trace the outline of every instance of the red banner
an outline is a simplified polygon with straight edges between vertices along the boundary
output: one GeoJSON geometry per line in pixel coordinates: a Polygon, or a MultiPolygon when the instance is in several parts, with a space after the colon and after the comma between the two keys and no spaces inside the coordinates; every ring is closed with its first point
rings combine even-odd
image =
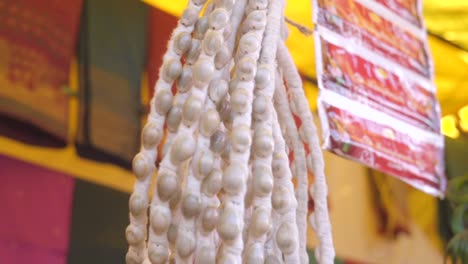
{"type": "Polygon", "coordinates": [[[68,101],[64,89],[69,83],[69,67],[74,53],[82,0],[67,1],[49,0],[0,0],[0,113],[4,113],[34,124],[64,139],[67,135],[68,101]]]}
{"type": "Polygon", "coordinates": [[[323,77],[322,77],[324,88],[334,91],[354,100],[360,101],[388,114],[395,117],[399,117],[416,126],[434,131],[439,131],[440,129],[438,120],[439,110],[437,106],[434,102],[436,100],[432,85],[428,82],[414,80],[403,74],[397,74],[392,71],[391,67],[385,67],[385,64],[379,65],[352,52],[331,43],[321,38],[320,41],[323,59],[323,77]]]}
{"type": "Polygon", "coordinates": [[[422,19],[420,13],[421,15],[421,6],[422,2],[417,0],[377,0],[375,1],[384,6],[404,19],[420,27],[422,19]]]}
{"type": "Polygon", "coordinates": [[[444,139],[440,132],[440,107],[436,98],[426,34],[422,25],[420,8],[421,2],[417,0],[402,1],[398,0],[387,1],[373,0],[318,0],[315,7],[317,68],[318,82],[320,90],[319,101],[319,111],[326,148],[339,155],[357,161],[375,169],[394,176],[422,190],[434,195],[443,196],[446,183],[444,172],[444,139]]]}
{"type": "MultiPolygon", "coordinates": [[[[425,44],[423,40],[419,38],[417,30],[411,30],[403,25],[383,16],[354,0],[319,0],[319,10],[317,16],[318,23],[331,30],[354,41],[403,66],[426,76],[430,76],[429,65],[429,60],[425,44]]],[[[383,7],[373,9],[385,9],[383,7]]],[[[376,4],[372,1],[367,1],[372,3],[376,4]]]]}

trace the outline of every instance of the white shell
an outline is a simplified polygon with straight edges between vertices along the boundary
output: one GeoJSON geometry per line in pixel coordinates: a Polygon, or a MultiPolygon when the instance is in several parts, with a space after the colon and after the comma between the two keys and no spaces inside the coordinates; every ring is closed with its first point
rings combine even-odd
{"type": "Polygon", "coordinates": [[[200,128],[200,132],[203,136],[208,137],[210,137],[217,129],[220,123],[220,117],[217,111],[213,109],[211,109],[203,113],[201,120],[200,128]]]}
{"type": "Polygon", "coordinates": [[[192,194],[188,194],[183,198],[182,203],[182,211],[183,215],[187,218],[195,217],[196,216],[200,213],[201,207],[201,201],[199,196],[192,194]]]}
{"type": "Polygon", "coordinates": [[[268,66],[266,65],[262,65],[258,67],[256,72],[255,81],[256,88],[261,88],[259,89],[265,88],[267,84],[272,82],[273,80],[272,76],[272,72],[268,66]]]}
{"type": "Polygon", "coordinates": [[[142,195],[135,192],[131,196],[129,202],[129,209],[132,214],[136,216],[146,213],[149,203],[148,197],[146,194],[142,195]]]}
{"type": "Polygon", "coordinates": [[[188,230],[179,230],[176,242],[176,247],[177,251],[182,258],[185,258],[189,256],[194,252],[196,245],[195,237],[194,233],[188,230]]]}
{"type": "Polygon", "coordinates": [[[218,222],[219,217],[219,213],[216,207],[209,207],[205,209],[202,216],[202,226],[204,230],[204,231],[211,232],[216,226],[218,222]]]}
{"type": "Polygon", "coordinates": [[[257,95],[254,100],[253,103],[253,115],[256,120],[263,121],[267,119],[271,114],[271,107],[272,107],[270,102],[267,101],[269,100],[266,96],[262,95],[257,95]]]}
{"type": "Polygon", "coordinates": [[[238,194],[244,186],[247,173],[247,170],[244,165],[236,162],[232,162],[225,170],[223,176],[223,188],[225,192],[230,194],[233,195],[238,194]]]}
{"type": "Polygon", "coordinates": [[[248,102],[250,102],[250,97],[249,93],[246,89],[242,88],[238,88],[233,91],[231,98],[231,105],[232,109],[238,113],[244,113],[247,111],[248,107],[248,102]]]}
{"type": "Polygon", "coordinates": [[[227,9],[221,8],[217,8],[210,14],[209,18],[209,22],[210,28],[214,30],[218,30],[224,28],[228,22],[229,20],[229,15],[226,10],[227,9]]]}
{"type": "Polygon", "coordinates": [[[281,155],[275,155],[272,162],[272,171],[275,178],[279,178],[283,177],[287,175],[287,170],[289,170],[289,160],[287,156],[281,155]]]}
{"type": "Polygon", "coordinates": [[[238,262],[235,257],[231,254],[223,252],[217,256],[216,264],[238,264],[238,262]]]}
{"type": "Polygon", "coordinates": [[[241,231],[240,228],[238,216],[237,216],[235,211],[229,208],[224,208],[218,223],[217,230],[220,237],[224,240],[232,240],[239,236],[241,231]]]}
{"type": "Polygon", "coordinates": [[[181,107],[175,106],[173,106],[169,111],[167,117],[167,125],[168,131],[173,133],[177,132],[178,128],[182,118],[182,111],[181,107]]]}
{"type": "Polygon", "coordinates": [[[186,27],[194,25],[198,18],[198,10],[194,7],[187,7],[184,11],[180,19],[180,23],[186,27]]]}
{"type": "Polygon", "coordinates": [[[215,56],[215,54],[219,51],[222,46],[224,41],[223,36],[220,32],[216,31],[208,31],[206,34],[202,44],[203,50],[207,56],[215,56]]]}
{"type": "Polygon", "coordinates": [[[169,256],[169,251],[167,247],[161,244],[151,243],[148,247],[148,257],[152,264],[165,264],[169,256]]]}
{"type": "Polygon", "coordinates": [[[259,10],[255,10],[250,13],[243,24],[242,32],[248,32],[252,30],[261,30],[259,29],[265,28],[267,20],[266,13],[266,12],[259,10]]]}
{"type": "Polygon", "coordinates": [[[254,137],[253,144],[253,148],[252,148],[255,155],[261,157],[267,157],[272,155],[274,146],[273,138],[271,134],[266,130],[262,129],[259,129],[255,132],[254,137]]]}
{"type": "Polygon", "coordinates": [[[177,80],[176,85],[178,92],[183,93],[187,92],[191,88],[192,82],[192,70],[190,66],[185,65],[182,70],[181,74],[177,80]]]}
{"type": "Polygon", "coordinates": [[[285,222],[283,223],[282,223],[277,231],[276,236],[276,240],[277,244],[281,251],[285,254],[289,254],[293,253],[296,248],[296,235],[290,223],[285,222]]]}
{"type": "Polygon", "coordinates": [[[181,55],[187,52],[189,49],[191,45],[192,38],[188,32],[180,32],[176,37],[174,41],[174,52],[175,50],[176,54],[181,55]]]}
{"type": "Polygon", "coordinates": [[[131,245],[138,245],[138,244],[143,242],[145,237],[143,229],[143,227],[138,227],[132,224],[128,226],[126,230],[126,236],[127,242],[131,245]]]}
{"type": "Polygon", "coordinates": [[[224,80],[220,78],[216,78],[211,81],[210,82],[208,89],[208,93],[209,97],[214,104],[217,105],[226,97],[228,90],[228,83],[224,80]]]}
{"type": "Polygon", "coordinates": [[[142,153],[140,151],[134,158],[132,162],[133,171],[137,179],[143,179],[147,177],[149,172],[150,172],[150,169],[148,165],[149,161],[146,156],[142,153]]]}
{"type": "Polygon", "coordinates": [[[164,63],[163,68],[163,72],[162,76],[165,81],[169,83],[170,83],[177,79],[180,75],[182,71],[182,66],[181,62],[177,59],[171,59],[165,62],[164,63]]]}
{"type": "Polygon", "coordinates": [[[190,96],[186,101],[184,104],[183,109],[182,115],[183,119],[183,123],[187,126],[191,126],[193,123],[199,119],[203,106],[203,102],[194,96],[190,96]]]}
{"type": "Polygon", "coordinates": [[[241,125],[234,128],[233,129],[231,135],[231,139],[232,149],[237,152],[243,153],[249,149],[251,145],[251,135],[250,128],[244,125],[241,125]]]}
{"type": "Polygon", "coordinates": [[[201,59],[196,62],[193,67],[193,82],[196,87],[201,87],[209,82],[213,76],[215,68],[212,62],[206,59],[201,59]]]}
{"type": "Polygon", "coordinates": [[[250,81],[254,78],[256,67],[256,63],[252,58],[248,57],[244,57],[237,63],[236,68],[236,74],[239,79],[243,81],[250,81]]]}
{"type": "Polygon", "coordinates": [[[258,38],[256,33],[252,32],[249,33],[245,34],[241,37],[241,38],[239,42],[238,48],[241,53],[246,54],[251,53],[260,49],[260,41],[258,38]]]}
{"type": "Polygon", "coordinates": [[[197,171],[200,179],[201,178],[202,179],[209,175],[213,169],[215,158],[211,151],[207,150],[208,151],[203,151],[199,157],[197,167],[197,171]]]}
{"type": "Polygon", "coordinates": [[[232,55],[227,46],[223,45],[216,55],[214,61],[216,69],[220,69],[226,65],[232,58],[231,55],[232,55]]]}
{"type": "Polygon", "coordinates": [[[171,222],[171,211],[166,207],[162,206],[158,205],[160,206],[155,206],[151,208],[151,225],[152,229],[156,234],[160,234],[167,231],[171,222]]]}
{"type": "Polygon", "coordinates": [[[201,189],[204,194],[210,197],[215,195],[219,192],[222,187],[222,175],[221,171],[217,170],[213,170],[208,177],[207,177],[203,180],[201,189]]]}
{"type": "Polygon", "coordinates": [[[199,41],[192,41],[191,46],[187,54],[186,59],[186,63],[189,65],[193,65],[197,60],[200,54],[201,50],[201,42],[199,41]]]}
{"type": "Polygon", "coordinates": [[[262,165],[258,165],[254,167],[253,172],[253,187],[255,195],[256,195],[260,197],[264,197],[270,194],[273,188],[273,177],[270,169],[265,166],[262,165]]]}
{"type": "Polygon", "coordinates": [[[264,262],[264,248],[261,244],[257,243],[251,245],[247,251],[246,255],[245,264],[257,264],[259,263],[263,264],[264,262]]]}
{"type": "Polygon", "coordinates": [[[166,115],[166,114],[172,106],[173,96],[172,92],[168,89],[162,89],[156,92],[155,100],[155,103],[154,103],[156,111],[161,115],[166,115]]]}
{"type": "Polygon", "coordinates": [[[176,191],[180,186],[179,185],[178,178],[176,174],[167,170],[160,169],[158,174],[157,177],[157,185],[156,183],[159,198],[163,201],[167,201],[171,199],[175,193],[176,191]]]}
{"type": "Polygon", "coordinates": [[[210,138],[210,150],[214,152],[219,154],[220,153],[224,150],[226,143],[226,137],[225,133],[220,130],[217,130],[210,138]]]}
{"type": "Polygon", "coordinates": [[[259,237],[265,234],[270,230],[271,226],[271,216],[268,212],[268,211],[260,207],[256,209],[255,210],[252,219],[250,233],[255,237],[259,237]]]}
{"type": "Polygon", "coordinates": [[[201,40],[207,31],[209,27],[209,25],[208,18],[205,16],[203,16],[199,18],[195,25],[194,36],[194,38],[201,40]]]}
{"type": "Polygon", "coordinates": [[[182,135],[178,135],[174,138],[173,143],[172,149],[170,154],[171,160],[174,164],[178,164],[186,160],[191,157],[194,153],[196,148],[196,143],[192,136],[183,134],[182,135]]]}
{"type": "Polygon", "coordinates": [[[148,122],[144,127],[142,133],[142,143],[145,148],[148,149],[154,148],[157,144],[161,141],[163,133],[158,129],[156,124],[152,122],[148,122]]]}
{"type": "Polygon", "coordinates": [[[215,264],[216,260],[216,248],[204,247],[198,251],[197,257],[195,263],[206,264],[215,264]]]}
{"type": "Polygon", "coordinates": [[[278,213],[282,214],[286,213],[289,208],[291,205],[291,200],[290,195],[291,195],[286,187],[279,185],[275,185],[272,192],[272,199],[271,197],[273,207],[278,213]]]}

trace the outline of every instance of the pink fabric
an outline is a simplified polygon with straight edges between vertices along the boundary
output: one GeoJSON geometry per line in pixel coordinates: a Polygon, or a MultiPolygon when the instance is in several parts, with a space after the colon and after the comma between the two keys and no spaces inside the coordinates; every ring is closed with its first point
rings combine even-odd
{"type": "Polygon", "coordinates": [[[72,208],[72,203],[74,184],[74,179],[70,176],[0,155],[0,263],[23,264],[65,264],[67,259],[72,208]]]}

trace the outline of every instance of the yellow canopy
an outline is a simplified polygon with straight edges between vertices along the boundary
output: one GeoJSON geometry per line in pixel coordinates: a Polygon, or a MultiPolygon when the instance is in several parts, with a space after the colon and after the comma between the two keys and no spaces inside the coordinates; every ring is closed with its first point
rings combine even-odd
{"type": "MultiPolygon", "coordinates": [[[[442,39],[431,34],[428,39],[435,65],[435,82],[438,89],[437,93],[442,107],[442,115],[456,114],[459,109],[468,104],[468,58],[468,52],[453,45],[442,39]]],[[[429,31],[451,41],[463,47],[463,42],[468,48],[468,2],[464,0],[447,0],[443,1],[433,0],[424,0],[425,20],[429,31]],[[464,29],[461,33],[451,29],[464,29]],[[455,20],[453,12],[458,12],[455,20]]],[[[287,44],[301,73],[311,77],[316,77],[315,66],[314,41],[312,37],[305,36],[295,29],[290,27],[290,35],[287,44]]],[[[286,12],[287,17],[299,23],[312,28],[312,13],[311,0],[297,0],[293,1],[287,1],[286,12]]],[[[189,0],[142,0],[145,2],[176,16],[180,16],[189,0]]],[[[311,84],[306,84],[305,89],[312,109],[316,108],[317,89],[311,84]]],[[[468,119],[464,122],[468,124],[468,119]]]]}

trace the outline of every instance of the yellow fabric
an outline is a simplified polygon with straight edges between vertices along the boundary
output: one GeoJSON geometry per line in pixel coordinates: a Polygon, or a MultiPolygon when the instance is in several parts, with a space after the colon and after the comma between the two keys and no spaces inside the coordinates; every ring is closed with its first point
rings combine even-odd
{"type": "Polygon", "coordinates": [[[443,251],[443,243],[440,238],[438,230],[438,210],[437,199],[425,193],[411,187],[407,186],[408,190],[407,194],[408,206],[410,218],[414,222],[420,227],[425,234],[432,242],[438,250],[443,251]]]}
{"type": "MultiPolygon", "coordinates": [[[[119,167],[109,164],[96,162],[92,160],[83,159],[77,155],[76,150],[73,143],[75,138],[78,120],[78,99],[71,97],[70,102],[69,131],[68,146],[63,149],[58,149],[39,147],[29,145],[4,137],[0,136],[0,154],[6,155],[21,160],[47,168],[62,172],[78,178],[84,180],[126,192],[131,192],[134,181],[132,173],[119,167]]],[[[71,62],[70,73],[70,89],[76,93],[78,90],[78,75],[76,59],[71,62]]]]}

